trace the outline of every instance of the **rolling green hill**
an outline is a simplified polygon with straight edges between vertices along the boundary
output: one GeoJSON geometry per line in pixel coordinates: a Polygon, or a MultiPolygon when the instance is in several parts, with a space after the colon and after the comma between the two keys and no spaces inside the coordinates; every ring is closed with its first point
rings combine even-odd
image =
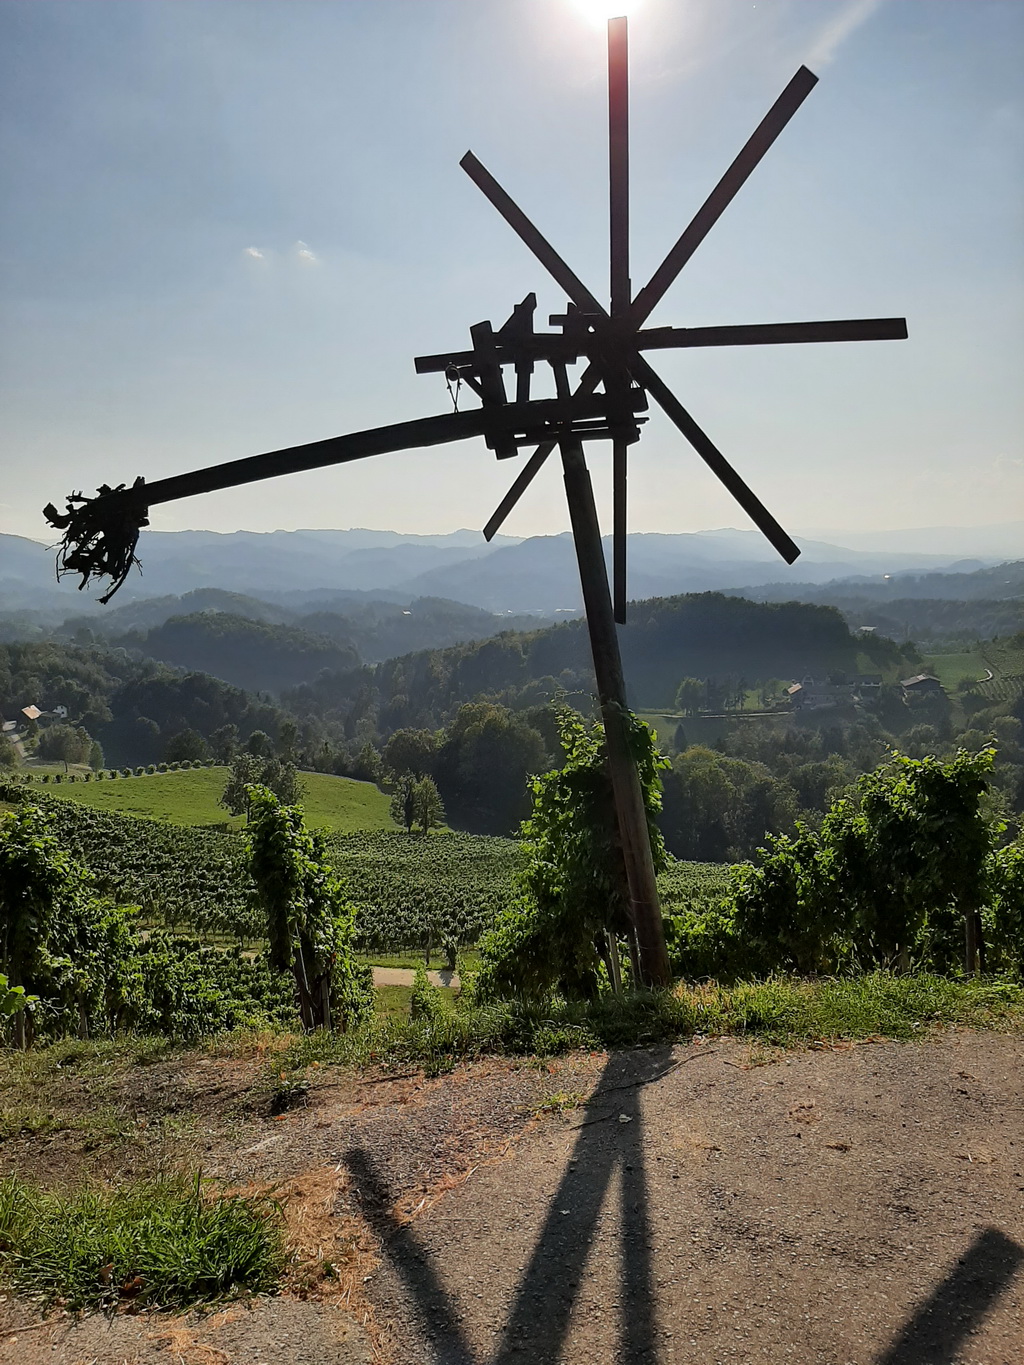
{"type": "MultiPolygon", "coordinates": [[[[628,623],[619,633],[630,704],[639,710],[671,707],[681,678],[744,679],[748,689],[768,680],[871,671],[892,679],[909,670],[896,642],[880,637],[855,638],[837,609],[795,602],[759,603],[715,593],[704,593],[630,603],[628,623]]],[[[460,705],[487,696],[515,705],[542,703],[561,692],[589,696],[594,688],[592,662],[585,622],[576,620],[529,633],[508,632],[483,642],[392,658],[372,668],[321,674],[313,683],[285,694],[282,702],[298,714],[343,719],[357,708],[357,718],[375,706],[381,734],[403,726],[437,727],[460,705]]]]}
{"type": "Polygon", "coordinates": [[[117,645],[136,649],[161,662],[208,674],[251,692],[277,692],[310,679],[323,669],[344,670],[358,667],[361,661],[353,644],[315,634],[297,626],[256,621],[240,615],[217,611],[174,617],[144,633],[131,633],[112,642],[117,645]]]}
{"type": "MultiPolygon", "coordinates": [[[[232,817],[217,803],[226,783],[228,770],[222,766],[99,781],[52,784],[40,790],[105,812],[132,815],[184,826],[221,826],[240,829],[244,824],[244,817],[232,817]]],[[[389,813],[389,798],[373,784],[322,774],[303,772],[300,777],[305,793],[302,800],[308,826],[342,834],[395,829],[389,813]]]]}

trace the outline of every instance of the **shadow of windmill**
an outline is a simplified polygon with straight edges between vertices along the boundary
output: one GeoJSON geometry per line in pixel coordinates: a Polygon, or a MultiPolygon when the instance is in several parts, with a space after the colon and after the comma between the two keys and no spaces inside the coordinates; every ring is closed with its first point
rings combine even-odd
{"type": "MultiPolygon", "coordinates": [[[[554,1362],[560,1359],[580,1278],[607,1193],[616,1178],[620,1180],[624,1275],[619,1360],[634,1362],[655,1361],[655,1321],[640,1090],[665,1076],[675,1065],[670,1048],[662,1047],[643,1054],[612,1054],[579,1124],[575,1148],[517,1289],[500,1342],[488,1365],[509,1365],[513,1362],[554,1362]]],[[[470,1346],[460,1325],[458,1308],[442,1284],[438,1271],[423,1249],[412,1227],[401,1223],[390,1214],[391,1196],[371,1156],[358,1148],[347,1153],[346,1162],[364,1211],[384,1245],[393,1265],[429,1325],[430,1349],[439,1365],[484,1365],[470,1346]]]]}
{"type": "MultiPolygon", "coordinates": [[[[577,1126],[577,1140],[512,1299],[497,1345],[488,1356],[472,1346],[463,1328],[460,1304],[444,1283],[441,1265],[428,1252],[412,1226],[394,1217],[392,1195],[373,1158],[363,1149],[351,1149],[345,1157],[356,1195],[418,1317],[420,1359],[439,1365],[556,1365],[562,1359],[578,1294],[603,1208],[617,1181],[620,1195],[621,1281],[614,1299],[619,1315],[616,1361],[631,1365],[657,1365],[659,1358],[649,1198],[645,1173],[646,1150],[641,1095],[644,1087],[662,1079],[680,1063],[667,1046],[643,1052],[612,1054],[577,1126]]],[[[967,1338],[981,1323],[1024,1263],[1024,1248],[996,1228],[985,1228],[874,1361],[874,1365],[954,1365],[967,1338]]]]}

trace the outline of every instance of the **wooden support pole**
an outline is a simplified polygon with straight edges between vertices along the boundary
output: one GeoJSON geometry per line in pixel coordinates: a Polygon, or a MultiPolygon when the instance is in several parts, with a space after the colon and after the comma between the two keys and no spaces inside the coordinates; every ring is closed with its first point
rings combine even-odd
{"type": "Polygon", "coordinates": [[[628,744],[625,686],[593,489],[581,442],[571,438],[561,442],[564,481],[580,575],[606,741],[607,753],[644,986],[667,987],[671,980],[643,796],[637,769],[628,744]]]}

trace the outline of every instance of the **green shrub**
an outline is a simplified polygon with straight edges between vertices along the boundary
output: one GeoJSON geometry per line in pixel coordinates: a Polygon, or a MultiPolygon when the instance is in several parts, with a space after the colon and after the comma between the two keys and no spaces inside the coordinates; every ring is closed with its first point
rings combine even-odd
{"type": "MultiPolygon", "coordinates": [[[[603,727],[589,724],[567,707],[556,716],[564,758],[561,768],[531,779],[532,811],[521,830],[524,866],[517,878],[519,894],[480,942],[483,966],[478,987],[483,998],[514,993],[540,1001],[556,989],[579,998],[593,998],[598,992],[603,966],[601,944],[633,934],[603,727]]],[[[661,804],[660,770],[668,764],[655,747],[653,731],[631,713],[627,713],[627,739],[638,768],[655,870],[666,867],[665,845],[655,819],[661,804]]]]}

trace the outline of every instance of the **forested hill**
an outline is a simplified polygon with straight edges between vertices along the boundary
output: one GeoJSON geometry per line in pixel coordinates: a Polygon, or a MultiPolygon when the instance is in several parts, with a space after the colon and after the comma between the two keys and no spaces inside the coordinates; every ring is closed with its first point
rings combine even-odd
{"type": "MultiPolygon", "coordinates": [[[[628,625],[621,629],[620,639],[631,704],[639,709],[670,706],[682,677],[744,678],[750,686],[768,680],[864,671],[891,672],[901,667],[901,649],[889,639],[856,639],[835,608],[795,603],[768,604],[706,592],[630,604],[628,625]]],[[[578,620],[527,633],[508,632],[481,643],[412,654],[351,672],[326,675],[286,695],[284,702],[300,713],[361,719],[373,715],[382,734],[406,725],[436,726],[455,706],[485,695],[512,701],[541,703],[559,690],[594,690],[586,623],[578,620]]]]}
{"type": "Polygon", "coordinates": [[[306,681],[324,669],[346,671],[359,666],[361,659],[354,645],[287,624],[274,624],[220,611],[173,617],[147,632],[132,632],[112,642],[116,645],[137,650],[154,659],[191,670],[200,671],[250,691],[276,693],[306,681]]]}
{"type": "MultiPolygon", "coordinates": [[[[105,763],[115,766],[144,764],[168,758],[168,744],[177,738],[194,734],[219,755],[218,735],[235,744],[259,730],[276,737],[291,721],[284,711],[203,672],[181,673],[147,659],[134,659],[124,650],[46,643],[0,644],[0,713],[4,718],[19,719],[24,706],[35,705],[47,714],[47,725],[57,707],[66,708],[68,724],[83,727],[102,747],[105,763]]],[[[179,756],[207,756],[191,752],[179,756]]]]}

